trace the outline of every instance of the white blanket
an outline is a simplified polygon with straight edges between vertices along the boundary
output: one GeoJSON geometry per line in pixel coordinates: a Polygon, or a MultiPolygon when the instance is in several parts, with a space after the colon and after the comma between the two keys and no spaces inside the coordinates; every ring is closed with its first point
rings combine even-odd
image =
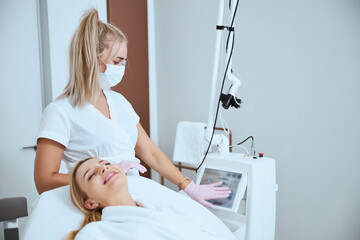
{"type": "Polygon", "coordinates": [[[173,191],[153,181],[143,177],[135,176],[128,176],[128,184],[130,194],[134,200],[144,207],[114,206],[104,208],[101,221],[88,224],[80,231],[75,239],[80,240],[103,239],[101,240],[114,239],[129,239],[138,240],[148,239],[152,240],[171,239],[188,240],[199,239],[215,240],[222,239],[235,240],[236,238],[226,226],[212,213],[203,206],[190,198],[173,191]]]}

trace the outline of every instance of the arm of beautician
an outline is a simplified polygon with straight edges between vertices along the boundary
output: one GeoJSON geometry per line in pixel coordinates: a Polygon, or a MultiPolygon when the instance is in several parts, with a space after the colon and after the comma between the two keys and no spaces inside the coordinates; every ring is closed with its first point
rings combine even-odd
{"type": "MultiPolygon", "coordinates": [[[[152,141],[147,134],[139,122],[137,125],[138,133],[138,137],[137,142],[135,148],[136,155],[142,160],[151,168],[158,172],[161,175],[171,182],[177,185],[184,179],[184,176],[176,167],[167,157],[152,141]]],[[[187,179],[186,181],[181,184],[183,188],[190,184],[191,180],[187,179]]]]}
{"type": "Polygon", "coordinates": [[[55,141],[49,139],[43,138],[39,138],[37,148],[34,170],[34,178],[36,187],[39,194],[43,193],[42,192],[70,184],[70,174],[65,174],[59,173],[60,166],[62,157],[65,147],[61,144],[55,141]]]}
{"type": "Polygon", "coordinates": [[[227,187],[218,187],[221,183],[212,184],[206,185],[198,185],[183,175],[167,157],[151,140],[148,136],[143,128],[139,122],[137,126],[138,132],[138,139],[135,147],[135,151],[138,156],[150,167],[156,171],[168,180],[177,185],[178,185],[181,190],[187,189],[185,191],[191,198],[208,207],[213,207],[210,203],[206,202],[206,200],[218,198],[227,197],[231,193],[227,187]]]}

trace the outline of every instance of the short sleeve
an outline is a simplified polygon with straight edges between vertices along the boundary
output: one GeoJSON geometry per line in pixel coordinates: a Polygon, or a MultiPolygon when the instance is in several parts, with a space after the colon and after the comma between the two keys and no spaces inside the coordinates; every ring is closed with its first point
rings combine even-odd
{"type": "Polygon", "coordinates": [[[64,111],[58,106],[53,102],[48,105],[44,110],[40,125],[39,133],[37,139],[41,138],[45,138],[53,140],[67,147],[70,137],[70,122],[64,111]]]}
{"type": "Polygon", "coordinates": [[[119,94],[123,107],[125,108],[128,114],[132,121],[136,123],[137,124],[139,122],[140,118],[135,111],[129,101],[127,101],[127,99],[120,94],[119,94]]]}

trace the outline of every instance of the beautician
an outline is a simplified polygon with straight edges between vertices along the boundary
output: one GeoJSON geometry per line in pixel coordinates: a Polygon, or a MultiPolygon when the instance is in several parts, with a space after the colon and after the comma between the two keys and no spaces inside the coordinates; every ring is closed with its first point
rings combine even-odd
{"type": "Polygon", "coordinates": [[[227,187],[218,187],[221,183],[206,185],[198,185],[184,176],[172,163],[167,157],[150,139],[139,122],[139,118],[129,102],[120,94],[109,89],[121,81],[125,71],[125,66],[127,59],[127,40],[124,34],[117,28],[111,24],[100,22],[96,9],[90,9],[83,17],[72,39],[70,47],[70,68],[69,81],[62,95],[45,108],[41,122],[37,143],[37,149],[34,173],[35,183],[39,193],[59,187],[70,184],[70,175],[59,173],[61,160],[65,161],[67,169],[70,173],[73,166],[79,161],[90,157],[94,157],[118,164],[126,172],[133,168],[143,173],[146,169],[139,164],[139,160],[135,158],[135,154],[154,170],[186,192],[190,197],[206,206],[211,207],[210,203],[204,200],[228,197],[229,192],[227,187]]]}

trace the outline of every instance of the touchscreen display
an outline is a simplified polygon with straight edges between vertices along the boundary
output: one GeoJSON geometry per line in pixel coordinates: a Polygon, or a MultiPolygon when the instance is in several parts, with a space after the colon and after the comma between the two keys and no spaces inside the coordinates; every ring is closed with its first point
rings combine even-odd
{"type": "Polygon", "coordinates": [[[213,169],[208,169],[207,167],[204,171],[204,173],[200,184],[210,184],[222,181],[224,183],[223,184],[219,186],[225,186],[229,187],[232,192],[230,194],[227,198],[220,199],[216,199],[206,200],[209,202],[213,204],[214,205],[223,207],[231,209],[233,207],[233,203],[235,198],[242,175],[241,173],[231,172],[213,169]]]}

